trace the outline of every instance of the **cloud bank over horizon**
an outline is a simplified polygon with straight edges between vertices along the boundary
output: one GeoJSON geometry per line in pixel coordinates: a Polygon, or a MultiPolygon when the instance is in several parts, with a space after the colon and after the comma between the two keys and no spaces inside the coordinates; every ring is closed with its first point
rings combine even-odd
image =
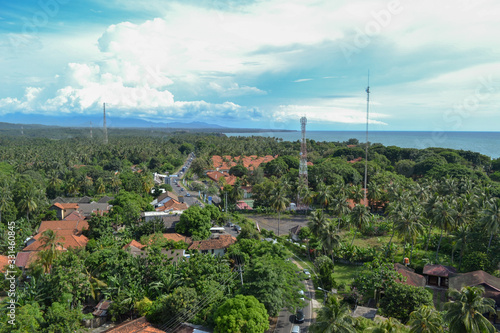
{"type": "Polygon", "coordinates": [[[500,25],[494,14],[500,5],[492,0],[455,2],[447,0],[437,3],[427,0],[417,3],[402,0],[380,1],[275,0],[238,2],[234,1],[151,1],[147,3],[128,1],[92,1],[87,7],[63,0],[30,1],[23,7],[9,5],[0,18],[0,63],[5,88],[0,91],[0,114],[22,113],[91,115],[101,113],[104,101],[114,116],[167,121],[203,121],[227,126],[299,129],[299,117],[307,115],[309,129],[363,129],[366,119],[366,82],[369,69],[371,82],[370,127],[380,130],[498,130],[500,93],[500,49],[495,37],[500,25]]]}

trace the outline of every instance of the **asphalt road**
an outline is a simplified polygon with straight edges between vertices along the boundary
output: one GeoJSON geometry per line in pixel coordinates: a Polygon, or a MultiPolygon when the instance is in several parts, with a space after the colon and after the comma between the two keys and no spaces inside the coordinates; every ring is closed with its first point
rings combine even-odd
{"type": "MultiPolygon", "coordinates": [[[[303,323],[299,324],[294,323],[295,314],[288,311],[284,310],[279,313],[278,320],[276,328],[274,332],[277,333],[290,333],[292,329],[293,325],[299,325],[301,329],[300,332],[308,332],[309,326],[313,323],[314,319],[314,312],[313,305],[315,293],[313,283],[311,278],[302,282],[306,287],[305,297],[307,305],[303,308],[304,314],[305,319],[303,323]]],[[[302,270],[301,266],[294,261],[295,264],[302,270]]]]}

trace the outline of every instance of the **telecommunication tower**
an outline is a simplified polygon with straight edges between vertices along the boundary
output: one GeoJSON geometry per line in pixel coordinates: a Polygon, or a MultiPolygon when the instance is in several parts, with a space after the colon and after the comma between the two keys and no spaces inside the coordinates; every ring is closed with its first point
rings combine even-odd
{"type": "Polygon", "coordinates": [[[306,129],[307,119],[305,116],[300,119],[301,125],[302,138],[301,143],[300,161],[299,168],[299,177],[302,185],[307,187],[308,186],[308,182],[307,159],[307,152],[306,133],[306,129]]]}
{"type": "Polygon", "coordinates": [[[369,146],[368,137],[369,116],[369,97],[370,93],[369,80],[369,70],[368,73],[368,82],[366,90],[367,96],[367,101],[366,122],[366,134],[365,155],[365,162],[364,183],[364,203],[368,202],[367,201],[367,181],[368,161],[368,144],[369,146]]]}
{"type": "Polygon", "coordinates": [[[90,121],[90,139],[94,138],[93,137],[92,126],[92,121],[90,121]]]}
{"type": "Polygon", "coordinates": [[[104,140],[104,144],[106,144],[108,143],[108,139],[106,123],[106,118],[105,103],[103,103],[103,122],[104,140]]]}

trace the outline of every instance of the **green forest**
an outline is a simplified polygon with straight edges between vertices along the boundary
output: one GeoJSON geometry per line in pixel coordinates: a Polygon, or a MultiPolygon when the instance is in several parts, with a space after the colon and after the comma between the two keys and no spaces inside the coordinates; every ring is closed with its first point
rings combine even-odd
{"type": "Polygon", "coordinates": [[[364,191],[365,144],[353,139],[346,142],[318,142],[307,139],[308,187],[299,179],[300,143],[265,137],[228,137],[217,133],[165,132],[132,129],[110,131],[108,145],[98,136],[90,139],[84,131],[61,129],[23,136],[0,132],[0,255],[22,252],[27,239],[35,234],[42,221],[57,220],[55,212],[49,209],[56,197],[113,197],[111,212],[90,217],[84,234],[89,240],[85,248],[60,251],[57,233],[44,232],[40,240],[43,246],[38,259],[27,269],[10,269],[15,277],[15,325],[8,323],[11,281],[4,270],[3,277],[0,332],[66,332],[85,331],[81,322],[92,317],[88,310],[104,299],[111,300],[110,319],[115,322],[143,316],[162,329],[172,329],[186,321],[212,328],[216,332],[265,332],[269,327],[269,317],[275,317],[284,307],[293,311],[304,304],[299,293],[303,276],[288,258],[295,254],[315,271],[314,284],[339,293],[326,299],[310,332],[444,332],[496,332],[486,314],[495,312],[495,301],[482,297],[485,288],[474,286],[453,290],[437,307],[429,288],[412,287],[396,282],[405,279],[394,271],[394,263],[407,258],[414,272],[422,275],[425,265],[438,264],[455,267],[459,274],[481,270],[495,277],[500,277],[500,161],[475,152],[440,148],[414,149],[370,143],[368,147],[367,187],[364,191]],[[177,173],[192,152],[196,156],[184,177],[193,188],[222,197],[221,208],[228,204],[229,213],[210,207],[191,207],[184,213],[177,231],[197,239],[208,239],[207,227],[224,224],[229,215],[243,227],[237,242],[221,257],[193,252],[189,260],[172,264],[163,250],[187,249],[187,243],[166,241],[159,236],[165,230],[158,222],[141,222],[141,212],[155,210],[151,203],[162,187],[171,191],[170,185],[154,185],[153,173],[177,173]],[[221,184],[199,185],[212,165],[213,155],[228,156],[272,155],[276,158],[254,170],[235,165],[229,172],[239,178],[234,185],[221,184]],[[308,222],[301,230],[297,244],[288,241],[288,229],[278,237],[271,231],[257,231],[253,219],[256,215],[276,217],[278,221],[303,214],[308,222]],[[390,319],[379,323],[350,317],[346,314],[357,305],[369,304],[370,299],[376,302],[382,315],[390,319]],[[252,186],[253,211],[249,212],[236,211],[236,202],[243,198],[243,186],[252,186]],[[133,240],[147,245],[144,256],[134,256],[122,248],[133,240]],[[289,211],[290,203],[299,203],[309,208],[289,211]],[[347,268],[353,278],[343,279],[339,272],[347,268]],[[278,239],[277,243],[261,241],[267,237],[278,239]],[[243,264],[245,268],[241,277],[237,268],[243,264]],[[366,193],[367,204],[361,204],[366,193]]]}

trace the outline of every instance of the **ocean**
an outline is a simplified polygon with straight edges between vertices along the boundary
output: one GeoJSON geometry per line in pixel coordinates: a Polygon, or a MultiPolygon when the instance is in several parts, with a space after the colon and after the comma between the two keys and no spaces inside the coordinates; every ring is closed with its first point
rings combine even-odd
{"type": "MultiPolygon", "coordinates": [[[[404,148],[415,148],[422,149],[430,147],[438,147],[474,151],[495,158],[500,158],[500,132],[435,132],[413,131],[371,131],[368,136],[368,141],[372,143],[380,143],[386,146],[396,146],[404,148]]],[[[307,131],[306,138],[317,141],[342,142],[355,138],[362,142],[366,142],[366,133],[363,131],[307,131]]],[[[301,139],[301,131],[295,132],[266,132],[244,133],[224,133],[228,136],[260,136],[280,138],[286,141],[296,141],[301,139]]]]}

